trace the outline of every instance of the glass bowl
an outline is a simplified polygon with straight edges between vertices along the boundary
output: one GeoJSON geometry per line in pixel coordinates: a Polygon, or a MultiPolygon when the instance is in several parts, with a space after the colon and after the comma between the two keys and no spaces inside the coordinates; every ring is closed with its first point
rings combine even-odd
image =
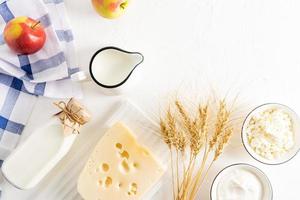
{"type": "Polygon", "coordinates": [[[243,144],[246,150],[250,155],[251,156],[258,161],[264,164],[272,165],[276,165],[285,163],[292,159],[299,152],[300,148],[300,119],[296,112],[287,106],[277,103],[268,103],[259,106],[252,110],[248,115],[245,120],[243,124],[241,133],[242,141],[243,144]],[[280,109],[287,113],[291,118],[293,123],[293,127],[295,135],[295,143],[292,149],[291,149],[287,152],[278,158],[274,159],[268,159],[260,155],[256,152],[253,149],[250,145],[248,140],[246,131],[247,125],[252,117],[253,116],[258,113],[273,108],[275,108],[280,109]]]}
{"type": "Polygon", "coordinates": [[[240,169],[249,171],[257,177],[261,183],[263,188],[263,196],[262,200],[272,200],[273,198],[273,191],[272,186],[268,178],[265,173],[256,167],[248,164],[242,163],[236,163],[238,164],[233,164],[228,166],[223,169],[218,173],[213,181],[210,191],[210,199],[213,200],[218,200],[217,194],[218,192],[218,187],[220,183],[221,180],[227,176],[230,171],[240,169]]]}

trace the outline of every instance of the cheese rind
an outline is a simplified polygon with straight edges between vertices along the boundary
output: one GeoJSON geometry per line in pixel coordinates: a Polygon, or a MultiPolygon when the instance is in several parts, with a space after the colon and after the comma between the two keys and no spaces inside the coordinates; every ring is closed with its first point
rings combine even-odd
{"type": "Polygon", "coordinates": [[[85,200],[134,200],[141,199],[152,187],[160,178],[164,172],[163,168],[160,164],[154,157],[148,149],[140,145],[133,134],[121,123],[117,123],[106,133],[98,143],[87,162],[87,163],[80,175],[78,182],[78,191],[85,200]]]}

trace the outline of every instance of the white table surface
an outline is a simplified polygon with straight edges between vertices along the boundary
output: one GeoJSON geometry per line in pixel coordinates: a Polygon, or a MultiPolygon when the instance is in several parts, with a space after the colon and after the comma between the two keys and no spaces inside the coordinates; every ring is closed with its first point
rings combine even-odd
{"type": "MultiPolygon", "coordinates": [[[[217,88],[219,97],[229,90],[231,94],[239,93],[239,102],[243,115],[249,111],[251,107],[268,102],[279,102],[290,106],[300,113],[300,94],[299,90],[300,80],[300,28],[299,24],[300,14],[300,0],[294,0],[200,0],[174,0],[170,1],[154,0],[132,0],[125,15],[119,19],[112,21],[101,18],[94,11],[89,0],[66,0],[66,5],[74,31],[77,45],[78,61],[83,70],[87,70],[90,58],[95,51],[102,47],[111,45],[134,51],[141,51],[145,57],[145,61],[140,69],[142,80],[139,84],[122,96],[104,96],[93,83],[87,83],[83,85],[85,95],[84,102],[100,117],[105,118],[105,111],[117,100],[125,97],[130,99],[152,116],[158,116],[158,105],[174,90],[184,90],[191,95],[201,95],[203,91],[208,91],[212,88],[217,88]]],[[[300,154],[284,165],[276,166],[268,166],[260,164],[251,158],[242,147],[238,130],[236,136],[211,171],[200,193],[201,200],[209,200],[209,190],[211,182],[218,171],[231,163],[244,162],[256,165],[268,175],[272,183],[274,191],[274,200],[299,200],[300,168],[300,154]]],[[[52,100],[40,98],[25,130],[23,140],[39,124],[48,120],[53,111],[52,100]]],[[[22,200],[22,193],[6,184],[3,199],[12,200],[22,200]]],[[[170,192],[167,187],[163,187],[156,200],[162,199],[166,200],[170,192]]]]}

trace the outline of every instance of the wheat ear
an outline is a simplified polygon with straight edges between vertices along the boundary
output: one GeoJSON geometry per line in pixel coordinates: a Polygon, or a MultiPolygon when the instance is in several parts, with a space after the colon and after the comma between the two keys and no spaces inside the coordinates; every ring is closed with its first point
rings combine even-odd
{"type": "Polygon", "coordinates": [[[221,100],[219,103],[219,107],[217,115],[217,121],[216,121],[214,133],[209,143],[209,149],[212,150],[213,150],[218,141],[218,140],[221,136],[225,128],[227,123],[228,123],[230,115],[230,113],[227,109],[225,100],[221,100]]]}
{"type": "Polygon", "coordinates": [[[218,159],[218,158],[222,153],[225,146],[227,144],[233,133],[233,128],[231,127],[225,130],[223,135],[219,142],[217,147],[215,151],[214,161],[218,159]]]}

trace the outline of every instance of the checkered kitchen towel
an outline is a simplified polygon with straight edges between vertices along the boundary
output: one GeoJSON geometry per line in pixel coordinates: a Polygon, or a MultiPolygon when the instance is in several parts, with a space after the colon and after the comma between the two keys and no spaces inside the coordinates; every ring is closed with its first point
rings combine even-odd
{"type": "Polygon", "coordinates": [[[26,124],[38,95],[56,98],[68,98],[74,96],[80,96],[80,88],[78,83],[73,83],[70,78],[72,74],[78,71],[75,60],[73,41],[73,36],[68,24],[63,0],[8,0],[0,4],[0,162],[5,159],[13,148],[18,144],[19,138],[26,124]],[[38,52],[31,55],[17,55],[9,49],[3,40],[2,32],[7,22],[17,16],[26,16],[39,20],[44,25],[47,36],[46,45],[38,52]]]}

